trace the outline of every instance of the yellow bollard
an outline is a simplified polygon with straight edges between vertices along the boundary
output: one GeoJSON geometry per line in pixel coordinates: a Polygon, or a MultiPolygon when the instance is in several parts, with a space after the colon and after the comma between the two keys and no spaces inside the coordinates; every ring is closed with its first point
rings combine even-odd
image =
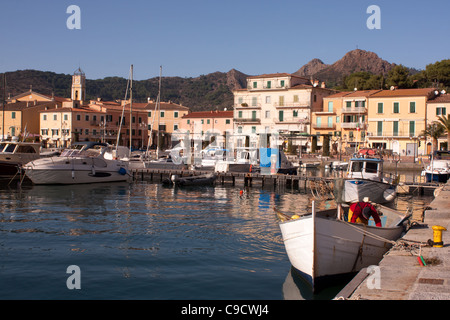
{"type": "Polygon", "coordinates": [[[440,226],[432,226],[433,232],[433,237],[434,243],[433,247],[443,247],[442,235],[442,231],[446,231],[448,230],[444,227],[440,226]]]}

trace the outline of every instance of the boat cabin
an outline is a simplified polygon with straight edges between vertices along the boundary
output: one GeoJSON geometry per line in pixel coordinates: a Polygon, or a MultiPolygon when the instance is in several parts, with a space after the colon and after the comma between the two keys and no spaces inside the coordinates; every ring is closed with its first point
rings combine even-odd
{"type": "Polygon", "coordinates": [[[381,181],[383,178],[383,160],[381,155],[377,154],[376,151],[371,152],[372,149],[362,149],[350,159],[348,167],[347,176],[349,178],[354,178],[376,180],[381,181]]]}

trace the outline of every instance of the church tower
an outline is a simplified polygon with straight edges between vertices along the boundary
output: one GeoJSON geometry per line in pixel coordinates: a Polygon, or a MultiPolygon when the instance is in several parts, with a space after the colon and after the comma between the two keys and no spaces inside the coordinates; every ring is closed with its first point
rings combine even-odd
{"type": "Polygon", "coordinates": [[[72,101],[81,101],[82,105],[82,101],[86,98],[85,87],[85,75],[81,68],[78,68],[74,73],[72,77],[72,84],[71,97],[72,101]]]}

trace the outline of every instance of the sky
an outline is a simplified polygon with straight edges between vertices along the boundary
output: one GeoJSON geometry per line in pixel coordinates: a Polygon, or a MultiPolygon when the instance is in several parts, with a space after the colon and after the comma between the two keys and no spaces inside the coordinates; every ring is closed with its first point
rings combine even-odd
{"type": "Polygon", "coordinates": [[[428,64],[450,58],[450,17],[450,1],[384,0],[323,0],[319,1],[289,0],[158,0],[22,0],[12,1],[0,0],[0,72],[30,69],[60,73],[71,74],[80,66],[88,79],[100,79],[111,76],[128,77],[133,64],[133,79],[140,80],[158,77],[161,65],[163,76],[196,77],[218,71],[225,72],[235,69],[249,75],[283,72],[292,73],[316,57],[327,64],[333,64],[348,52],[357,48],[374,52],[389,62],[423,70],[428,64]],[[366,12],[370,5],[378,5],[380,16],[374,16],[374,11],[366,12]],[[72,4],[79,7],[79,16],[67,10],[72,4]],[[379,22],[379,29],[368,29],[368,19],[370,23],[379,22]],[[68,29],[68,19],[72,26],[78,23],[81,29],[68,29]]]}

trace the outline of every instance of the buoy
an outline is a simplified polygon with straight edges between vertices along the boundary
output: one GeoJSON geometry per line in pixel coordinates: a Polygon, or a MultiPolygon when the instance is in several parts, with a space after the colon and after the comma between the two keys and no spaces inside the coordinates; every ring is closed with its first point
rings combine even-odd
{"type": "Polygon", "coordinates": [[[300,218],[301,217],[297,215],[293,215],[292,217],[291,215],[291,219],[295,220],[296,219],[300,218]]]}
{"type": "Polygon", "coordinates": [[[122,167],[121,167],[118,172],[119,174],[124,175],[127,173],[126,169],[122,167]]]}
{"type": "Polygon", "coordinates": [[[243,190],[240,190],[240,194],[242,197],[243,194],[243,190]]]}
{"type": "Polygon", "coordinates": [[[440,226],[432,226],[433,232],[433,247],[443,247],[442,235],[442,231],[446,231],[448,230],[444,227],[440,226]]]}

